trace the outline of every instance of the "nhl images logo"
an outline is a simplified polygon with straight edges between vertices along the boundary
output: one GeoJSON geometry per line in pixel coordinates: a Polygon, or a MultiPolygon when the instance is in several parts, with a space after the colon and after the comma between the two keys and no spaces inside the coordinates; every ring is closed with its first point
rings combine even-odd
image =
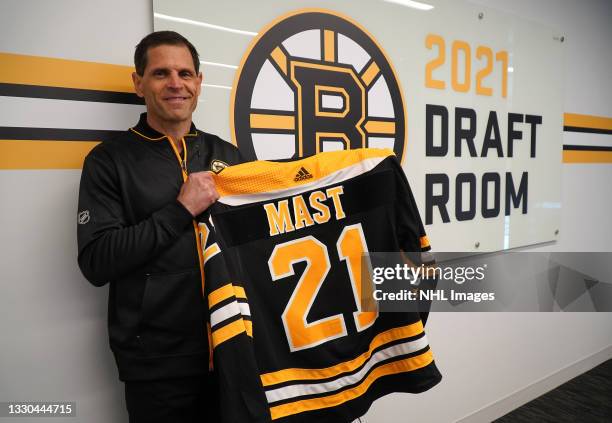
{"type": "Polygon", "coordinates": [[[281,17],[261,32],[253,42],[241,63],[232,92],[231,109],[232,140],[248,159],[282,159],[303,157],[326,151],[367,147],[391,148],[400,160],[403,158],[406,142],[405,112],[401,88],[392,66],[382,49],[368,32],[355,22],[334,12],[308,9],[281,17]]]}

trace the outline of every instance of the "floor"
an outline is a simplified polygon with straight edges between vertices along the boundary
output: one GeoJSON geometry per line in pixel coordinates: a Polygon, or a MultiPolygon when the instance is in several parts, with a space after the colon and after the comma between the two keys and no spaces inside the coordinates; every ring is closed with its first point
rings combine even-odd
{"type": "Polygon", "coordinates": [[[612,423],[612,360],[608,360],[595,368],[573,379],[553,390],[537,398],[517,409],[496,420],[495,423],[546,423],[550,422],[561,423],[612,423]]]}

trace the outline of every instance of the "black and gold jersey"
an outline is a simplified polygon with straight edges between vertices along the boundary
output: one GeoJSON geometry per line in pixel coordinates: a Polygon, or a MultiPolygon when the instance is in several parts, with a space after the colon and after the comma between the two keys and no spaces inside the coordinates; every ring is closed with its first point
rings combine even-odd
{"type": "Polygon", "coordinates": [[[421,392],[437,384],[441,377],[437,369],[418,313],[379,313],[375,304],[366,310],[362,306],[362,293],[368,282],[362,279],[362,259],[369,251],[422,251],[430,248],[410,189],[401,167],[391,150],[359,149],[324,153],[304,159],[285,162],[252,162],[226,168],[214,177],[221,197],[211,210],[212,225],[200,223],[203,238],[206,281],[215,364],[220,376],[223,409],[227,409],[228,421],[263,421],[267,418],[280,422],[348,422],[364,414],[375,399],[392,392],[421,392]]]}

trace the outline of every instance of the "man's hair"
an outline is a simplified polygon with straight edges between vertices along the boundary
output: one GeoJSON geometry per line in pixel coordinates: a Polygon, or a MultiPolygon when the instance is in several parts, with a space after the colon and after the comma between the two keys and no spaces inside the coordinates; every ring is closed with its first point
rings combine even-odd
{"type": "Polygon", "coordinates": [[[184,37],[178,33],[173,31],[159,31],[155,32],[152,32],[141,40],[136,47],[134,55],[134,61],[136,72],[139,76],[144,76],[144,71],[147,65],[147,54],[149,49],[162,45],[169,45],[178,46],[182,45],[188,48],[192,57],[196,74],[199,73],[199,56],[195,47],[184,37]]]}

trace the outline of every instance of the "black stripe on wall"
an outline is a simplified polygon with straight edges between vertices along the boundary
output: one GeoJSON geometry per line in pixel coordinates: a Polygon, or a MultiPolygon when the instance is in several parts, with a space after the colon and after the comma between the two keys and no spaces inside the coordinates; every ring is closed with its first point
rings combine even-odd
{"type": "Polygon", "coordinates": [[[612,134],[612,130],[607,129],[591,128],[576,127],[570,126],[564,126],[564,131],[567,132],[578,132],[587,133],[608,134],[612,134]]]}
{"type": "Polygon", "coordinates": [[[49,140],[72,141],[106,141],[125,131],[107,130],[68,129],[48,128],[14,127],[0,127],[0,139],[9,140],[49,140]]]}
{"type": "Polygon", "coordinates": [[[5,96],[35,98],[81,101],[127,104],[144,105],[144,100],[133,93],[81,89],[18,84],[0,83],[0,96],[5,96]]]}
{"type": "Polygon", "coordinates": [[[589,146],[581,145],[563,145],[563,150],[585,151],[612,151],[612,146],[595,146],[587,145],[589,146]]]}

